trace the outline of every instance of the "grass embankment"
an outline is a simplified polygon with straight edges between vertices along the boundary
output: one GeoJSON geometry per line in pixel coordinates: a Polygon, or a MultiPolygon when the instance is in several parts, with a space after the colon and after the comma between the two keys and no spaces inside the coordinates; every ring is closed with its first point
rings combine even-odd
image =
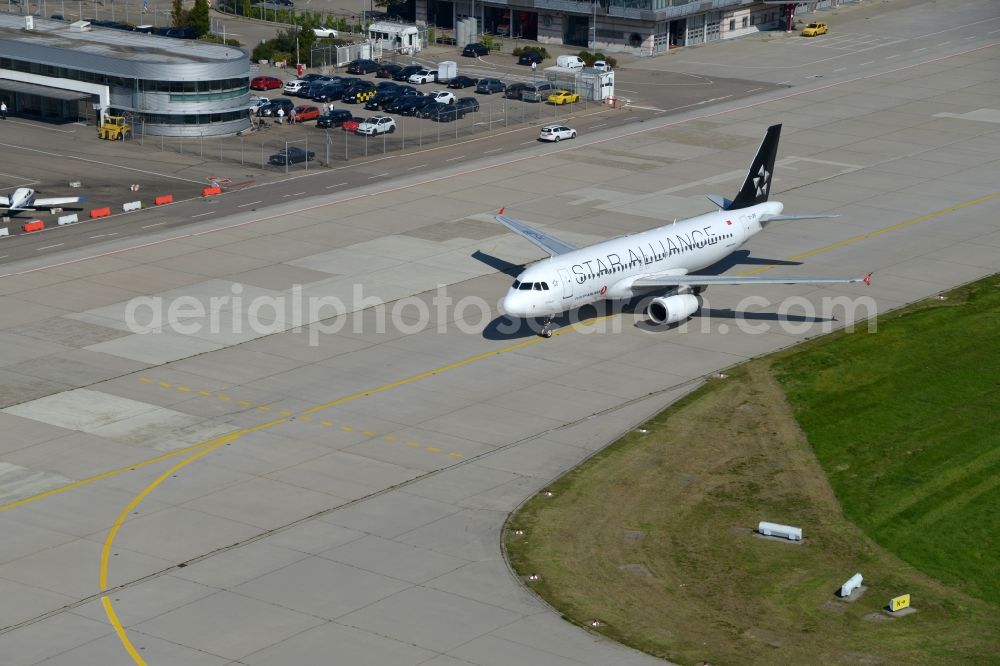
{"type": "Polygon", "coordinates": [[[998,652],[996,475],[999,290],[993,279],[952,293],[947,300],[918,304],[879,322],[879,333],[834,334],[773,358],[752,362],[711,383],[644,425],[647,434],[631,433],[550,486],[555,496],[533,498],[508,524],[526,534],[504,538],[512,565],[519,574],[539,573],[542,579],[528,584],[572,621],[584,625],[598,618],[601,633],[647,652],[683,663],[998,663],[998,652]],[[759,519],[802,525],[806,539],[800,546],[753,537],[759,519]],[[836,600],[833,592],[855,571],[863,572],[869,590],[853,604],[836,600]],[[879,612],[892,595],[910,592],[918,614],[889,620],[879,612]],[[816,446],[819,459],[799,426],[777,378],[787,383],[796,411],[816,446]]]}

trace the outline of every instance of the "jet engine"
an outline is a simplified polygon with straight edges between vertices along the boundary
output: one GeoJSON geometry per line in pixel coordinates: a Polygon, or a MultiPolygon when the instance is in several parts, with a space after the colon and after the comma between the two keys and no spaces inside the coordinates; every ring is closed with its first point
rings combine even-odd
{"type": "Polygon", "coordinates": [[[672,324],[685,320],[697,311],[701,306],[702,300],[699,296],[691,294],[681,294],[665,297],[661,297],[653,299],[647,308],[647,317],[655,324],[672,324]]]}

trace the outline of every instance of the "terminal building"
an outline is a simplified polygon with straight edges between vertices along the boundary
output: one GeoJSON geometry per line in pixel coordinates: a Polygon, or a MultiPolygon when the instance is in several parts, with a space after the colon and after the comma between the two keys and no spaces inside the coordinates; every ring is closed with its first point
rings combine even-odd
{"type": "Polygon", "coordinates": [[[11,114],[57,121],[85,121],[99,123],[105,114],[124,115],[135,132],[150,135],[197,137],[228,135],[250,127],[250,61],[245,51],[227,46],[92,26],[85,21],[71,23],[0,13],[0,98],[6,102],[11,114]]]}
{"type": "Polygon", "coordinates": [[[443,27],[453,27],[460,18],[473,17],[478,21],[478,32],[550,44],[573,46],[610,53],[626,51],[642,55],[652,55],[676,47],[691,46],[783,27],[796,6],[814,8],[839,4],[842,0],[814,0],[799,2],[787,0],[416,0],[416,18],[443,27]]]}

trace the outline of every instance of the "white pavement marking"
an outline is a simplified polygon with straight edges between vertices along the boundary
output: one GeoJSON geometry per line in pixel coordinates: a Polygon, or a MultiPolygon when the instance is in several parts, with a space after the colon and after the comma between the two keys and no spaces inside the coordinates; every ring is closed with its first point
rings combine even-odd
{"type": "Polygon", "coordinates": [[[495,148],[497,149],[493,149],[486,151],[484,151],[483,154],[489,154],[501,151],[504,148],[495,148]]]}
{"type": "Polygon", "coordinates": [[[448,162],[463,159],[467,156],[464,155],[446,159],[445,161],[448,162]]]}
{"type": "Polygon", "coordinates": [[[389,173],[382,173],[380,174],[376,174],[368,177],[369,180],[384,177],[389,175],[389,173]]]}
{"type": "Polygon", "coordinates": [[[886,60],[896,58],[900,56],[900,54],[895,54],[893,55],[887,56],[886,60]]]}
{"type": "Polygon", "coordinates": [[[418,165],[407,168],[408,171],[417,169],[422,168],[427,166],[427,164],[422,164],[418,165]]]}
{"type": "Polygon", "coordinates": [[[251,206],[263,203],[262,201],[253,201],[255,202],[251,202],[239,205],[236,207],[241,207],[239,208],[251,206]]]}
{"type": "Polygon", "coordinates": [[[210,212],[201,213],[190,217],[195,218],[203,216],[210,215],[214,213],[214,211],[210,211],[210,212]]]}
{"type": "Polygon", "coordinates": [[[861,62],[859,66],[863,66],[872,64],[876,61],[868,61],[863,63],[862,64],[861,62]]]}
{"type": "Polygon", "coordinates": [[[333,185],[327,186],[326,189],[330,189],[343,186],[349,184],[346,182],[341,182],[343,183],[338,183],[333,185]]]}
{"type": "Polygon", "coordinates": [[[161,223],[156,223],[148,225],[143,226],[141,227],[142,229],[146,229],[158,226],[165,224],[165,222],[159,222],[161,223]]]}
{"type": "Polygon", "coordinates": [[[57,247],[64,245],[64,243],[60,243],[56,244],[42,247],[41,248],[37,248],[36,251],[41,251],[57,247]]]}

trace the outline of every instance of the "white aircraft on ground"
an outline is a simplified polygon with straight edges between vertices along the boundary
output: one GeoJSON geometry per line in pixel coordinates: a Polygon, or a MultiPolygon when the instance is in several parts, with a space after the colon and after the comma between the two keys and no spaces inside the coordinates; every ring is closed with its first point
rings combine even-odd
{"type": "Polygon", "coordinates": [[[82,196],[46,198],[36,198],[36,191],[30,188],[19,187],[9,196],[0,196],[0,208],[5,208],[9,212],[13,213],[24,211],[46,210],[50,208],[83,201],[86,197],[82,196]]]}
{"type": "Polygon", "coordinates": [[[519,274],[503,300],[503,311],[516,318],[543,318],[542,336],[551,337],[551,317],[581,306],[605,300],[625,300],[659,291],[664,292],[648,304],[647,315],[654,324],[670,324],[686,320],[701,307],[700,293],[710,285],[870,283],[871,275],[853,278],[819,277],[732,277],[721,275],[695,275],[691,273],[716,263],[740,247],[772,221],[836,217],[829,215],[782,215],[783,203],[768,200],[781,126],[775,125],[768,128],[741,189],[733,201],[712,195],[708,197],[720,210],[636,234],[578,248],[504,215],[502,208],[496,216],[497,220],[548,253],[550,257],[532,265],[519,274]]]}

